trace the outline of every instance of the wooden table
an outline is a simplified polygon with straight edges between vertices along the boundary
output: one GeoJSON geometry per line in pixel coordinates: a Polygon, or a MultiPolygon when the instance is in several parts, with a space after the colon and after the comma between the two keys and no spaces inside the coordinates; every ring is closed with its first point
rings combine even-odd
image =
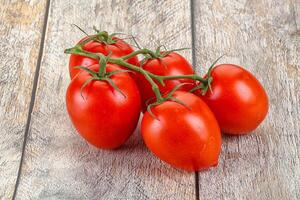
{"type": "Polygon", "coordinates": [[[10,0],[2,0],[0,7],[0,171],[0,199],[152,199],[247,199],[251,200],[260,199],[300,199],[300,91],[300,0],[169,0],[165,1],[127,0],[120,1],[80,0],[67,1],[61,0],[10,0]],[[67,115],[65,104],[65,92],[69,82],[68,67],[68,56],[63,53],[64,48],[71,46],[84,35],[72,26],[73,22],[90,32],[93,25],[112,32],[123,32],[135,35],[142,46],[152,48],[162,44],[170,48],[192,47],[189,51],[182,52],[194,65],[195,69],[202,74],[213,61],[222,54],[227,54],[220,62],[228,62],[242,65],[255,74],[265,87],[270,98],[270,108],[267,119],[257,130],[248,136],[236,137],[224,136],[219,167],[194,174],[177,170],[161,162],[148,151],[143,143],[138,130],[121,149],[114,151],[104,151],[93,148],[78,136],[67,115]]]}

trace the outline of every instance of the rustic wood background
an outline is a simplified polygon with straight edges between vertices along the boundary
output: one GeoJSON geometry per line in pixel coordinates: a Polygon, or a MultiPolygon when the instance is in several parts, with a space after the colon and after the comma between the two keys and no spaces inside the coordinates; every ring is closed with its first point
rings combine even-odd
{"type": "Polygon", "coordinates": [[[57,0],[2,0],[0,7],[0,155],[0,199],[168,199],[207,199],[211,200],[224,199],[279,199],[300,199],[300,21],[300,0],[169,0],[165,1],[127,0],[75,0],[71,1],[57,0]],[[65,92],[69,82],[68,69],[68,56],[63,54],[64,48],[71,46],[84,35],[71,26],[72,22],[91,32],[91,28],[94,24],[104,30],[134,34],[143,46],[153,48],[163,43],[169,48],[191,47],[190,51],[182,52],[194,65],[196,70],[202,74],[219,55],[226,54],[222,61],[242,65],[255,74],[265,87],[270,99],[270,110],[267,118],[257,130],[248,136],[236,137],[224,136],[221,159],[218,167],[194,174],[177,170],[156,159],[144,146],[138,130],[121,149],[114,151],[104,151],[93,148],[78,136],[67,115],[65,105],[65,92]]]}

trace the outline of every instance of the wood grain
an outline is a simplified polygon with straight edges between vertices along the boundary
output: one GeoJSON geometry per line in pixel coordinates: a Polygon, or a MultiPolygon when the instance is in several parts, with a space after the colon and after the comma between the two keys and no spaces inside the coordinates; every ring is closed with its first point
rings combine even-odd
{"type": "MultiPolygon", "coordinates": [[[[172,168],[155,158],[144,146],[138,130],[121,149],[114,151],[105,151],[96,149],[88,145],[75,131],[68,117],[65,107],[65,92],[69,82],[68,71],[68,56],[63,54],[64,48],[69,47],[82,37],[82,33],[71,27],[73,22],[85,29],[91,31],[92,24],[109,31],[131,33],[137,36],[142,45],[153,48],[160,44],[165,44],[168,48],[191,47],[190,10],[189,0],[163,1],[78,1],[66,1],[52,0],[50,6],[50,10],[45,45],[45,50],[42,62],[36,98],[25,155],[24,163],[17,195],[17,199],[164,199],[195,199],[195,178],[193,173],[189,174],[172,168]]],[[[191,55],[189,51],[183,53],[190,59],[191,55]]]]}
{"type": "Polygon", "coordinates": [[[270,108],[267,119],[255,132],[248,136],[236,137],[224,136],[222,155],[218,170],[211,170],[199,174],[199,187],[200,199],[279,199],[300,199],[300,138],[299,134],[300,108],[300,78],[300,9],[300,2],[296,0],[279,1],[275,0],[240,0],[236,1],[224,0],[204,0],[195,2],[194,11],[195,15],[196,61],[198,71],[204,73],[204,66],[209,66],[219,55],[226,54],[225,58],[220,62],[240,64],[256,75],[265,87],[270,98],[270,108]]]}
{"type": "Polygon", "coordinates": [[[0,9],[0,88],[0,176],[0,199],[11,199],[14,191],[19,166],[21,157],[23,141],[31,97],[34,76],[36,67],[44,15],[45,1],[10,1],[6,0],[1,2],[0,9]]]}

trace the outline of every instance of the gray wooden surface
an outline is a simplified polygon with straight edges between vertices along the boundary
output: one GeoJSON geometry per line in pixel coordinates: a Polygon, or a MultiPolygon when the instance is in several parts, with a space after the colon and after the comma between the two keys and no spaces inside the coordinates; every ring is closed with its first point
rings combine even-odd
{"type": "Polygon", "coordinates": [[[198,72],[203,72],[203,66],[207,66],[220,55],[227,54],[221,62],[240,64],[255,74],[265,87],[269,96],[270,108],[267,119],[263,123],[254,133],[248,136],[236,137],[224,137],[221,161],[218,169],[200,173],[199,186],[199,191],[201,199],[300,199],[300,121],[300,14],[299,2],[293,1],[259,0],[252,1],[244,0],[233,1],[229,0],[209,0],[205,1],[195,1],[195,34],[196,60],[198,72]]]}
{"type": "Polygon", "coordinates": [[[88,1],[78,0],[70,1],[56,0],[42,1],[12,1],[4,0],[0,7],[0,134],[0,199],[11,199],[15,190],[15,199],[197,199],[300,199],[300,140],[299,135],[300,105],[300,75],[299,54],[300,46],[300,2],[296,0],[281,1],[277,0],[212,0],[124,1],[94,0],[88,1]],[[168,48],[193,47],[193,49],[182,53],[191,61],[194,52],[194,63],[199,73],[204,73],[206,67],[222,54],[227,54],[221,62],[228,62],[242,65],[255,74],[265,87],[270,97],[270,110],[267,118],[261,126],[249,136],[237,137],[224,136],[221,159],[218,168],[199,172],[197,182],[193,173],[188,173],[174,169],[156,159],[144,146],[138,129],[122,149],[114,151],[104,151],[93,148],[78,136],[66,113],[64,98],[69,79],[68,74],[68,56],[63,54],[63,49],[72,45],[84,35],[71,26],[72,22],[77,24],[90,32],[93,24],[104,30],[134,34],[143,46],[153,48],[160,44],[165,44],[168,48]],[[21,163],[24,136],[27,140],[21,163]],[[35,70],[38,69],[36,76],[38,83],[34,82],[35,70]],[[41,40],[44,46],[43,51],[39,48],[41,40]],[[43,37],[43,26],[47,25],[43,37]],[[42,59],[39,64],[39,53],[42,59]]]}
{"type": "Polygon", "coordinates": [[[35,2],[20,2],[1,1],[0,10],[0,199],[11,199],[14,190],[19,168],[25,131],[27,124],[27,119],[33,86],[33,82],[37,61],[45,8],[45,1],[35,2]]]}

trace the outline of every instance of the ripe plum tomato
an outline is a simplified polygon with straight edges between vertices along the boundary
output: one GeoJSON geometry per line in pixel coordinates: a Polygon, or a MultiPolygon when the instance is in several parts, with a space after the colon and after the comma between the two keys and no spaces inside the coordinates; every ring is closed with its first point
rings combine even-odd
{"type": "MultiPolygon", "coordinates": [[[[84,45],[83,44],[83,49],[90,52],[97,53],[101,53],[105,55],[107,55],[111,52],[112,53],[111,57],[114,58],[121,57],[129,54],[133,52],[133,48],[123,40],[116,37],[111,38],[117,42],[113,44],[106,44],[102,42],[93,40],[84,45]]],[[[98,60],[79,55],[74,55],[73,53],[70,57],[69,64],[69,70],[71,79],[80,71],[82,70],[73,67],[77,66],[82,66],[87,67],[94,64],[98,64],[98,60]]],[[[135,65],[139,65],[138,57],[136,56],[127,60],[128,63],[135,65]]],[[[81,39],[78,43],[85,41],[88,37],[87,35],[85,38],[81,39]]]]}
{"type": "MultiPolygon", "coordinates": [[[[144,69],[154,74],[159,75],[167,76],[174,75],[190,75],[195,73],[190,63],[183,57],[177,53],[173,52],[162,58],[150,59],[145,62],[142,66],[144,69]]],[[[140,74],[137,74],[137,79],[139,86],[142,99],[143,103],[144,101],[143,107],[145,111],[146,103],[147,101],[155,98],[155,95],[153,91],[151,86],[144,76],[140,74]]],[[[181,83],[191,83],[191,85],[185,85],[178,90],[187,91],[193,88],[194,81],[190,79],[175,79],[173,80],[164,80],[165,87],[158,83],[159,88],[162,94],[163,94],[173,89],[177,85],[181,83]]]]}
{"type": "Polygon", "coordinates": [[[228,134],[246,134],[256,129],[266,116],[268,109],[268,98],[264,89],[257,79],[249,72],[239,66],[231,64],[221,64],[212,69],[212,74],[213,80],[211,86],[212,92],[208,90],[204,96],[201,96],[198,90],[198,94],[208,105],[216,117],[222,131],[228,134]]]}
{"type": "MultiPolygon", "coordinates": [[[[81,90],[82,85],[89,79],[93,77],[88,72],[81,70],[72,80],[67,90],[66,97],[66,103],[68,112],[72,122],[79,133],[91,144],[99,148],[108,149],[113,149],[122,145],[134,131],[137,125],[139,118],[141,107],[140,97],[138,89],[135,82],[128,73],[121,72],[115,74],[110,77],[115,84],[122,92],[121,94],[105,81],[99,80],[94,80],[89,83],[81,90]]],[[[121,68],[112,64],[107,64],[107,72],[113,71],[121,68]]],[[[99,65],[98,64],[88,67],[94,71],[98,71],[99,65]]]]}
{"type": "Polygon", "coordinates": [[[205,103],[200,98],[193,94],[183,91],[176,91],[173,96],[183,102],[187,106],[171,101],[166,101],[159,105],[152,108],[152,113],[159,119],[155,119],[148,111],[144,114],[141,125],[141,132],[146,145],[157,157],[175,167],[189,171],[197,171],[217,165],[221,147],[221,133],[217,122],[213,114],[205,103]]]}

